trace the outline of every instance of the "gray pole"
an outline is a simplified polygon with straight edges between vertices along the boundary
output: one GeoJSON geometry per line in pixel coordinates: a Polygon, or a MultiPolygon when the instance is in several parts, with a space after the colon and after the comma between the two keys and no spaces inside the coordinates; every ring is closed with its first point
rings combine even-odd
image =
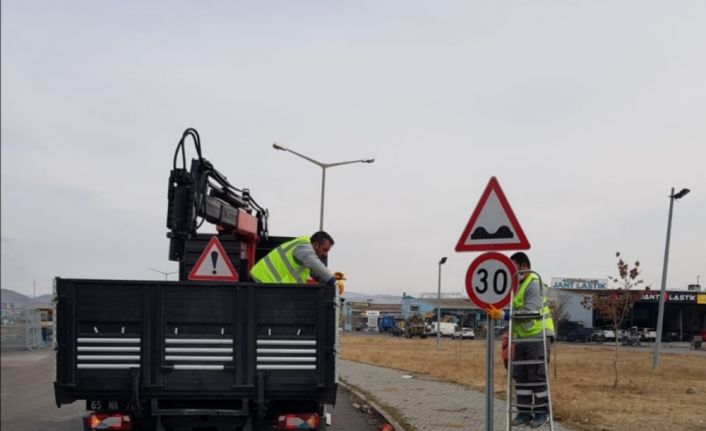
{"type": "Polygon", "coordinates": [[[322,165],[322,176],[321,195],[320,216],[319,231],[323,231],[324,209],[325,184],[326,176],[326,167],[322,165]]]}
{"type": "Polygon", "coordinates": [[[664,309],[668,262],[669,250],[670,243],[671,226],[674,198],[674,188],[671,188],[670,201],[665,249],[663,266],[659,302],[657,323],[655,344],[653,358],[653,369],[657,369],[660,363],[659,358],[663,325],[664,309]]]}
{"type": "Polygon", "coordinates": [[[436,338],[436,351],[440,350],[440,314],[441,310],[440,301],[441,274],[441,268],[442,264],[440,260],[438,268],[438,283],[437,306],[437,315],[436,338]]]}
{"type": "Polygon", "coordinates": [[[442,265],[447,261],[447,257],[442,257],[439,262],[438,273],[438,283],[437,306],[437,315],[436,338],[436,346],[437,352],[440,348],[440,316],[441,312],[440,299],[441,277],[441,269],[442,265]]]}
{"type": "MultiPolygon", "coordinates": [[[[486,389],[485,430],[488,431],[493,431],[494,411],[493,405],[494,397],[493,393],[494,385],[494,342],[495,322],[488,317],[487,334],[487,350],[486,354],[487,368],[486,375],[487,385],[486,389]]],[[[506,402],[511,402],[511,399],[506,402]]]]}

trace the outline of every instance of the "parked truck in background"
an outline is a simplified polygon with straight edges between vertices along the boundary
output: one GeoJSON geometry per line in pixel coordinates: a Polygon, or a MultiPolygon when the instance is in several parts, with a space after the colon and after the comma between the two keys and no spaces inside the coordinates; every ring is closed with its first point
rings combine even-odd
{"type": "Polygon", "coordinates": [[[395,316],[391,315],[382,315],[378,320],[378,331],[381,333],[388,333],[392,331],[395,326],[395,316]]]}
{"type": "Polygon", "coordinates": [[[404,336],[407,338],[412,338],[418,336],[423,339],[427,338],[428,334],[428,330],[424,322],[424,320],[421,316],[417,314],[413,314],[406,320],[404,330],[404,336]]]}
{"type": "MultiPolygon", "coordinates": [[[[439,328],[441,336],[453,337],[454,334],[457,328],[456,324],[452,322],[439,322],[439,328]]],[[[437,322],[434,321],[430,323],[430,335],[436,335],[437,331],[437,322]]]]}
{"type": "Polygon", "coordinates": [[[84,399],[89,411],[84,423],[84,430],[206,430],[325,429],[325,405],[336,404],[335,362],[337,297],[334,288],[319,284],[254,284],[248,278],[249,270],[260,257],[290,238],[268,236],[267,211],[256,203],[247,189],[237,189],[202,156],[198,132],[188,128],[177,145],[169,181],[167,221],[170,259],[179,262],[179,281],[55,279],[56,322],[56,358],[55,399],[58,406],[84,399]],[[193,138],[197,156],[186,169],[185,139],[193,138]],[[207,234],[196,232],[204,221],[217,225],[217,233],[207,234]]]}

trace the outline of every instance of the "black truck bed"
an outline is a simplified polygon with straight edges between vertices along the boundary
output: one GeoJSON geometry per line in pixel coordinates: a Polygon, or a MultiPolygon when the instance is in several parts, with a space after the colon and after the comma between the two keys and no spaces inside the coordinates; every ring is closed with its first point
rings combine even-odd
{"type": "Polygon", "coordinates": [[[58,406],[81,399],[129,401],[133,403],[164,402],[166,406],[178,406],[180,400],[202,401],[237,400],[245,407],[250,402],[308,399],[327,404],[335,404],[335,328],[334,289],[323,285],[264,285],[249,283],[176,282],[65,279],[57,278],[55,282],[57,355],[55,393],[58,406]]]}

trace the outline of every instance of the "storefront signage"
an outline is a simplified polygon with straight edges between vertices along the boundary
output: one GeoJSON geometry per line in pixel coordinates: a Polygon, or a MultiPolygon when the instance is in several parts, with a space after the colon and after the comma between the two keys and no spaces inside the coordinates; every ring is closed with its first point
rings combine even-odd
{"type": "Polygon", "coordinates": [[[552,277],[552,288],[563,289],[571,289],[594,290],[607,290],[608,279],[596,279],[574,278],[552,277]]]}
{"type": "MultiPolygon", "coordinates": [[[[667,302],[684,303],[697,303],[697,294],[693,293],[681,292],[665,292],[665,298],[667,302]]],[[[649,291],[651,292],[642,292],[640,295],[640,300],[647,302],[657,302],[659,299],[660,292],[656,291],[655,292],[649,291]]]]}
{"type": "Polygon", "coordinates": [[[696,302],[697,304],[706,305],[706,294],[697,294],[697,298],[696,302]]]}

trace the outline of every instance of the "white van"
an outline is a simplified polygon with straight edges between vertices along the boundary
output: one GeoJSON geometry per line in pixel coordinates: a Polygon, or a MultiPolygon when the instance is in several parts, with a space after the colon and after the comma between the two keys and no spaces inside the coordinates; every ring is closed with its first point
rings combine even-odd
{"type": "MultiPolygon", "coordinates": [[[[447,336],[452,337],[457,327],[455,323],[449,322],[440,322],[440,332],[441,336],[447,336]]],[[[437,322],[433,321],[430,325],[430,330],[432,335],[436,335],[437,328],[437,322]]]]}

